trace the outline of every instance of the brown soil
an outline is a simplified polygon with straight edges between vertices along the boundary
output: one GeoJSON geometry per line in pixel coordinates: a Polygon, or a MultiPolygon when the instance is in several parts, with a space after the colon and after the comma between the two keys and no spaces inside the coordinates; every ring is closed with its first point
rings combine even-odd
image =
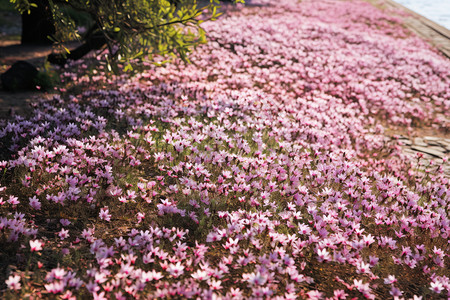
{"type": "MultiPolygon", "coordinates": [[[[14,63],[20,60],[24,60],[29,62],[40,69],[43,65],[47,56],[55,50],[50,46],[38,46],[40,45],[32,46],[27,45],[25,46],[20,44],[20,41],[14,40],[2,39],[0,42],[0,73],[4,72],[14,63]]],[[[8,92],[0,89],[0,118],[10,118],[16,114],[27,115],[31,110],[30,102],[31,104],[35,98],[50,97],[49,94],[38,91],[28,91],[8,92]]],[[[72,43],[66,46],[69,48],[75,48],[78,43],[72,43]]]]}
{"type": "MultiPolygon", "coordinates": [[[[4,72],[15,62],[19,60],[25,60],[33,64],[38,68],[43,65],[45,58],[52,50],[50,46],[21,46],[19,41],[9,40],[0,40],[0,73],[4,72]]],[[[29,91],[9,92],[0,90],[0,118],[9,118],[17,114],[28,114],[31,110],[30,104],[35,97],[39,97],[43,95],[43,93],[38,91],[29,91]]]]}
{"type": "MultiPolygon", "coordinates": [[[[25,46],[21,46],[19,41],[9,40],[0,40],[0,73],[4,72],[15,62],[19,60],[26,60],[36,66],[43,63],[45,56],[51,52],[51,48],[47,47],[25,46]]],[[[18,113],[21,114],[27,114],[31,109],[29,104],[33,98],[42,94],[37,91],[26,91],[13,93],[0,90],[0,118],[8,118],[13,116],[18,113]]]]}
{"type": "Polygon", "coordinates": [[[20,41],[12,40],[0,40],[0,64],[2,67],[11,65],[15,62],[19,60],[25,60],[35,65],[41,65],[45,61],[45,57],[52,52],[52,46],[25,46],[20,44],[20,41]]]}

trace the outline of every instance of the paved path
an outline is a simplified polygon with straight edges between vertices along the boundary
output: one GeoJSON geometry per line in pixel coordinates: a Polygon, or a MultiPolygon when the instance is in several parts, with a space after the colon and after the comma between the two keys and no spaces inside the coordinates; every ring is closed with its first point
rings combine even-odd
{"type": "Polygon", "coordinates": [[[391,0],[384,0],[387,7],[390,7],[400,9],[408,13],[410,17],[405,18],[405,25],[414,32],[423,38],[427,40],[432,44],[438,48],[446,57],[450,59],[450,30],[401,5],[391,0]]]}
{"type": "Polygon", "coordinates": [[[428,169],[429,171],[436,170],[438,166],[442,166],[442,171],[447,178],[450,178],[450,163],[447,159],[450,155],[450,138],[445,138],[433,136],[428,136],[409,138],[405,136],[399,136],[398,141],[402,147],[404,152],[409,155],[414,162],[419,163],[418,167],[422,170],[428,169]],[[418,161],[417,153],[421,153],[420,161],[418,161]]]}

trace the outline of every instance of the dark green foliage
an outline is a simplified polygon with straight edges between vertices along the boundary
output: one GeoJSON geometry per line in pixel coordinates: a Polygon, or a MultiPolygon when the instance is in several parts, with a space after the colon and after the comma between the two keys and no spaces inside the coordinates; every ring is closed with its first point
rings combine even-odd
{"type": "Polygon", "coordinates": [[[59,77],[57,72],[51,69],[50,63],[46,63],[36,76],[34,82],[35,86],[39,88],[42,91],[49,91],[55,87],[58,83],[59,81],[59,77]]]}
{"type": "MultiPolygon", "coordinates": [[[[109,51],[107,62],[111,63],[124,62],[125,69],[131,68],[131,63],[146,58],[151,58],[155,54],[177,56],[188,62],[188,53],[195,46],[206,41],[204,31],[200,25],[206,19],[214,19],[218,16],[217,9],[220,2],[213,0],[206,6],[200,7],[195,0],[94,0],[45,0],[52,11],[56,32],[52,38],[57,42],[63,42],[76,39],[84,39],[88,42],[90,37],[100,35],[109,51]]],[[[22,14],[28,14],[31,8],[37,5],[31,0],[10,0],[22,14]]]]}

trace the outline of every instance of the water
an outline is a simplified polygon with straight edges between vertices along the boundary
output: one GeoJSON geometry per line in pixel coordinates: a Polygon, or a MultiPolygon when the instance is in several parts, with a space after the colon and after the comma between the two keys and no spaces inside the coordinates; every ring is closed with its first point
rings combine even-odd
{"type": "Polygon", "coordinates": [[[398,3],[406,7],[415,12],[422,15],[440,25],[450,29],[450,0],[394,0],[398,3]]]}

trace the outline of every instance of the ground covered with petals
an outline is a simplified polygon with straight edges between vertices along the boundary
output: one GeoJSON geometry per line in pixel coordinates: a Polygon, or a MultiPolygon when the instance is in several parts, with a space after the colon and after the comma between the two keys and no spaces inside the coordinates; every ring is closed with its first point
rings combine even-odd
{"type": "Polygon", "coordinates": [[[231,11],[217,21],[204,23],[210,42],[192,53],[190,66],[179,62],[158,66],[150,64],[136,76],[104,76],[101,69],[87,75],[83,64],[72,65],[73,71],[62,74],[66,82],[77,88],[36,104],[32,116],[3,122],[0,132],[3,154],[0,196],[1,293],[10,298],[38,297],[114,299],[153,298],[301,299],[392,298],[430,299],[450,296],[449,237],[450,184],[438,164],[420,170],[384,132],[389,125],[410,128],[427,126],[447,136],[450,128],[450,61],[401,26],[401,17],[361,1],[305,0],[300,3],[285,0],[231,11]]]}

